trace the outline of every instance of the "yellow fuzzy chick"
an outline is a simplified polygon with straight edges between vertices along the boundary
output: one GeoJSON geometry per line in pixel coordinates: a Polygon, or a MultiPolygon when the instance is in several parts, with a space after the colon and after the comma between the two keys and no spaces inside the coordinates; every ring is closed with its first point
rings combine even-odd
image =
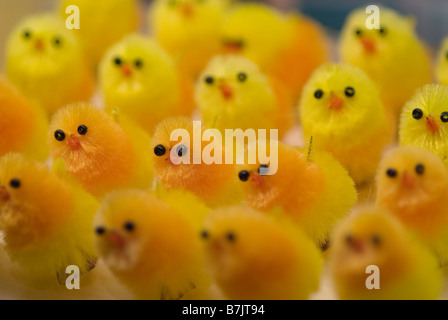
{"type": "Polygon", "coordinates": [[[439,50],[437,57],[436,76],[438,82],[444,85],[448,85],[448,38],[445,38],[442,42],[441,47],[439,50]]]}
{"type": "Polygon", "coordinates": [[[366,26],[366,20],[369,15],[365,13],[365,8],[358,9],[352,12],[347,19],[340,38],[339,51],[342,61],[359,67],[368,74],[378,87],[385,105],[393,114],[398,115],[406,101],[410,98],[417,88],[427,83],[431,82],[432,76],[430,57],[423,44],[419,39],[415,31],[415,21],[411,18],[403,17],[393,10],[380,6],[380,28],[368,30],[366,26]]]}
{"type": "Polygon", "coordinates": [[[377,204],[379,208],[388,210],[399,218],[405,226],[419,234],[423,240],[436,254],[442,264],[448,262],[448,210],[444,204],[445,200],[448,196],[448,173],[443,163],[437,156],[426,150],[416,147],[400,147],[395,149],[383,159],[379,167],[377,178],[378,187],[377,204]]]}
{"type": "Polygon", "coordinates": [[[316,148],[331,152],[349,172],[357,185],[373,179],[384,148],[392,140],[392,126],[388,124],[388,118],[375,85],[360,69],[348,65],[326,64],[317,70],[313,75],[304,90],[300,105],[301,120],[305,137],[313,136],[316,148]]]}
{"type": "MultiPolygon", "coordinates": [[[[269,213],[274,207],[281,207],[287,216],[300,225],[308,236],[319,246],[324,247],[329,235],[338,221],[347,214],[356,201],[357,197],[354,184],[347,172],[330,154],[324,152],[302,151],[279,142],[278,148],[278,169],[274,174],[268,172],[277,164],[271,163],[264,163],[258,158],[256,164],[240,165],[238,175],[242,185],[245,202],[251,207],[269,213]]],[[[269,154],[273,156],[272,142],[265,144],[258,141],[257,148],[264,154],[269,154]]],[[[249,145],[248,150],[255,150],[255,146],[249,145]]]]}
{"type": "MultiPolygon", "coordinates": [[[[238,203],[241,199],[241,193],[235,173],[235,166],[232,164],[225,164],[225,147],[222,148],[222,159],[221,164],[217,163],[206,164],[202,158],[200,163],[194,159],[195,151],[193,148],[194,131],[194,125],[192,120],[186,117],[180,117],[166,119],[157,126],[151,145],[154,152],[153,158],[155,175],[163,186],[168,189],[184,189],[193,193],[208,205],[212,207],[238,203]],[[171,134],[175,129],[186,130],[189,134],[190,138],[190,144],[186,144],[182,137],[171,141],[171,134]]],[[[203,142],[198,150],[202,153],[208,144],[203,142]]],[[[198,125],[197,132],[202,135],[206,129],[198,125]]]]}
{"type": "Polygon", "coordinates": [[[204,1],[190,0],[155,0],[150,10],[150,28],[154,33],[159,43],[172,55],[183,70],[195,78],[198,75],[212,56],[220,52],[221,46],[220,39],[224,13],[228,5],[229,0],[208,0],[204,1]]]}
{"type": "Polygon", "coordinates": [[[226,16],[223,28],[223,44],[226,52],[241,54],[255,62],[265,72],[269,75],[280,80],[290,93],[295,100],[300,96],[302,88],[314,70],[327,60],[327,40],[321,27],[314,21],[303,15],[293,14],[285,15],[271,7],[257,3],[236,4],[226,16]]]}
{"type": "Polygon", "coordinates": [[[218,56],[213,59],[202,74],[196,88],[196,100],[206,126],[219,129],[224,133],[225,129],[278,129],[281,137],[291,127],[293,118],[291,101],[289,96],[278,82],[265,76],[255,64],[246,58],[233,55],[228,56],[218,56]]]}
{"type": "Polygon", "coordinates": [[[32,104],[25,100],[13,86],[7,82],[4,78],[0,77],[0,126],[1,130],[0,139],[0,157],[9,152],[17,152],[22,153],[37,160],[45,160],[48,156],[48,147],[46,143],[46,136],[48,128],[48,122],[47,117],[44,111],[36,105],[32,104]]]}
{"type": "Polygon", "coordinates": [[[308,299],[311,293],[317,290],[322,269],[322,260],[319,252],[312,242],[308,239],[293,225],[288,220],[284,220],[279,217],[268,217],[256,211],[243,207],[231,207],[213,212],[206,220],[202,235],[207,262],[211,275],[228,300],[287,300],[308,299]]]}
{"type": "Polygon", "coordinates": [[[95,219],[96,247],[100,257],[117,278],[124,284],[140,299],[178,299],[191,290],[207,284],[203,260],[200,248],[200,232],[202,224],[208,209],[192,195],[183,191],[176,191],[157,197],[141,190],[119,190],[111,193],[105,198],[95,219]]]}
{"type": "Polygon", "coordinates": [[[140,35],[130,35],[115,45],[107,52],[100,65],[100,82],[106,105],[106,112],[118,108],[120,112],[136,122],[152,135],[156,124],[168,116],[181,115],[191,115],[194,108],[193,89],[192,83],[176,69],[174,62],[157,43],[140,35]]]}
{"type": "Polygon", "coordinates": [[[410,234],[396,218],[382,210],[367,208],[350,217],[343,222],[332,237],[333,248],[330,252],[330,271],[339,298],[347,300],[405,300],[438,299],[442,286],[442,273],[433,255],[410,234]],[[380,288],[367,289],[367,284],[372,286],[372,282],[378,284],[380,288]],[[375,280],[367,279],[373,276],[372,272],[379,277],[375,280]],[[370,266],[377,266],[377,270],[366,270],[370,266]]]}
{"type": "Polygon", "coordinates": [[[63,158],[67,172],[81,182],[85,189],[100,198],[114,189],[131,187],[146,188],[151,186],[153,177],[151,151],[149,150],[150,138],[146,133],[132,122],[121,116],[114,120],[103,111],[90,104],[76,104],[63,108],[54,115],[51,123],[48,137],[52,159],[63,158]]]}
{"type": "Polygon", "coordinates": [[[80,24],[79,29],[73,29],[72,31],[78,38],[82,46],[83,52],[91,67],[95,67],[103,56],[107,49],[126,35],[136,31],[138,26],[138,5],[137,0],[59,0],[59,11],[64,20],[68,18],[70,22],[72,20],[68,17],[74,12],[67,13],[67,8],[73,5],[79,7],[80,19],[80,24]]]}
{"type": "Polygon", "coordinates": [[[51,14],[42,14],[29,17],[20,23],[11,34],[8,41],[6,52],[6,69],[9,80],[28,98],[37,102],[50,114],[69,103],[88,100],[92,95],[94,88],[93,76],[89,72],[82,55],[78,41],[66,28],[64,21],[51,14]]]}
{"type": "Polygon", "coordinates": [[[98,207],[97,201],[79,186],[69,180],[64,180],[49,170],[42,164],[29,160],[18,154],[7,154],[0,159],[0,230],[4,232],[5,248],[11,259],[19,265],[20,280],[29,281],[35,285],[41,287],[48,288],[58,284],[65,285],[67,275],[66,268],[71,265],[75,265],[79,267],[81,274],[85,273],[95,266],[96,258],[91,230],[94,215],[98,207]]]}
{"type": "Polygon", "coordinates": [[[404,107],[401,115],[400,122],[399,139],[400,145],[407,146],[415,146],[427,149],[437,155],[448,165],[448,86],[437,84],[430,84],[419,89],[409,102],[404,107]]]}

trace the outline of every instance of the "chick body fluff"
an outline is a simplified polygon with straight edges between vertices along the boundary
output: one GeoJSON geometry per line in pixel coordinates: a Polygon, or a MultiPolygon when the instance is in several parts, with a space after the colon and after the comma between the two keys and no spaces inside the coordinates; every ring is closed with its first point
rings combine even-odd
{"type": "Polygon", "coordinates": [[[85,273],[95,266],[96,257],[91,229],[94,215],[98,207],[97,201],[74,182],[69,179],[65,179],[48,170],[43,164],[29,160],[18,154],[7,154],[0,159],[0,230],[4,232],[5,249],[13,262],[19,264],[18,278],[24,281],[29,281],[37,286],[47,288],[58,284],[65,284],[66,268],[71,265],[75,265],[79,267],[81,274],[85,273]]]}
{"type": "Polygon", "coordinates": [[[97,1],[85,0],[59,0],[59,11],[64,20],[70,16],[66,13],[67,7],[75,5],[79,8],[80,16],[80,28],[71,30],[79,39],[85,57],[92,68],[96,67],[102,57],[108,48],[129,33],[136,31],[138,24],[138,6],[136,0],[101,0],[97,1]]]}
{"type": "Polygon", "coordinates": [[[330,270],[336,290],[340,299],[357,300],[393,300],[438,299],[442,286],[442,273],[433,255],[394,217],[386,211],[368,208],[361,211],[342,222],[333,236],[332,241],[333,246],[330,252],[330,270]],[[370,266],[376,266],[379,270],[374,271],[378,276],[379,288],[368,289],[366,285],[369,274],[366,270],[370,266]]]}
{"type": "Polygon", "coordinates": [[[314,73],[304,89],[299,109],[305,137],[313,137],[316,149],[325,150],[333,154],[349,172],[355,183],[359,184],[373,179],[384,148],[392,140],[392,126],[388,123],[390,119],[386,113],[377,90],[373,83],[360,69],[348,65],[326,64],[320,68],[314,73]]]}
{"type": "Polygon", "coordinates": [[[386,108],[398,116],[404,104],[418,87],[431,82],[432,76],[430,57],[423,44],[419,39],[415,31],[415,24],[412,18],[403,17],[393,10],[380,6],[380,29],[367,29],[366,20],[368,16],[365,12],[365,8],[355,10],[349,15],[343,28],[339,46],[339,51],[342,61],[359,67],[368,74],[378,87],[386,108]]]}
{"type": "Polygon", "coordinates": [[[424,148],[439,156],[446,165],[448,164],[448,87],[440,84],[430,84],[423,87],[417,91],[410,101],[406,103],[401,114],[400,120],[399,141],[401,146],[414,146],[424,148]]]}
{"type": "Polygon", "coordinates": [[[1,129],[0,142],[0,156],[4,155],[9,152],[18,152],[24,154],[37,160],[45,160],[48,156],[49,151],[46,143],[46,136],[48,128],[48,122],[46,114],[38,105],[30,103],[23,98],[15,88],[4,79],[0,77],[0,125],[1,129]]]}
{"type": "Polygon", "coordinates": [[[148,147],[151,141],[147,133],[125,117],[119,114],[112,118],[103,111],[92,105],[80,103],[63,108],[54,115],[51,123],[48,137],[52,159],[63,158],[67,172],[81,182],[86,189],[97,197],[101,197],[114,189],[131,187],[146,188],[151,186],[153,176],[151,152],[148,147]]]}
{"type": "Polygon", "coordinates": [[[122,113],[136,122],[152,135],[156,124],[168,116],[181,115],[191,115],[194,107],[193,94],[193,85],[187,77],[181,74],[173,61],[157,43],[140,35],[130,35],[109,49],[101,63],[100,70],[100,78],[101,88],[105,99],[106,111],[110,112],[117,107],[122,113]]]}
{"type": "MultiPolygon", "coordinates": [[[[242,200],[241,194],[235,173],[235,164],[225,164],[225,155],[226,149],[220,145],[217,147],[222,149],[221,164],[217,163],[206,164],[202,156],[208,144],[202,142],[200,150],[201,163],[194,163],[195,149],[200,147],[194,146],[195,140],[194,125],[192,120],[186,117],[178,117],[164,120],[157,127],[151,145],[154,151],[153,159],[155,176],[166,189],[184,189],[193,193],[208,205],[213,207],[223,205],[234,204],[242,200]],[[171,134],[175,129],[185,130],[188,132],[190,139],[189,143],[183,141],[183,137],[171,142],[171,134]],[[187,156],[189,159],[189,163],[181,163],[187,156]]],[[[197,131],[202,137],[205,131],[205,127],[198,126],[197,131]]]]}
{"type": "Polygon", "coordinates": [[[437,156],[426,150],[416,147],[400,147],[395,149],[382,160],[377,175],[378,190],[377,197],[377,206],[382,209],[388,210],[400,219],[405,226],[418,234],[425,244],[429,246],[442,264],[448,262],[448,210],[444,203],[448,193],[448,173],[443,163],[437,156]]]}
{"type": "MultiPolygon", "coordinates": [[[[272,164],[268,165],[258,160],[256,164],[250,165],[240,165],[238,176],[241,181],[245,202],[251,207],[265,212],[269,212],[276,207],[280,207],[286,215],[301,226],[305,232],[317,245],[322,246],[326,243],[329,235],[338,221],[347,214],[356,201],[357,197],[353,181],[349,176],[346,170],[329,154],[325,152],[314,152],[300,151],[293,147],[278,143],[278,169],[275,174],[267,175],[261,172],[262,168],[267,166],[267,170],[271,170],[272,164]]],[[[273,156],[272,143],[267,145],[271,155],[273,156]]],[[[257,148],[265,149],[263,145],[259,140],[257,148]]]]}
{"type": "Polygon", "coordinates": [[[287,220],[266,216],[256,211],[243,207],[231,207],[212,212],[206,220],[203,233],[205,254],[211,275],[227,298],[233,300],[266,300],[279,299],[283,300],[302,299],[308,299],[311,293],[317,290],[322,269],[322,259],[318,250],[310,240],[299,230],[287,220]]]}
{"type": "Polygon", "coordinates": [[[167,193],[161,189],[158,197],[141,190],[119,190],[111,193],[105,198],[95,219],[96,237],[96,247],[101,258],[117,278],[131,290],[139,299],[178,299],[194,288],[208,285],[200,249],[200,232],[203,221],[208,210],[195,196],[183,191],[171,191],[167,193]]]}
{"type": "Polygon", "coordinates": [[[150,9],[149,15],[150,27],[154,32],[155,36],[160,44],[171,54],[183,71],[192,76],[196,77],[206,65],[207,61],[221,51],[220,42],[221,30],[225,11],[228,6],[228,0],[210,0],[206,1],[184,0],[156,0],[150,9]]]}
{"type": "Polygon", "coordinates": [[[82,55],[78,41],[66,28],[64,21],[51,14],[42,14],[29,17],[20,23],[11,34],[7,43],[6,56],[6,68],[8,77],[12,84],[18,88],[26,97],[37,102],[50,114],[67,104],[90,99],[94,89],[93,75],[89,71],[82,55]]]}
{"type": "Polygon", "coordinates": [[[291,127],[293,119],[290,96],[276,80],[269,78],[262,73],[258,66],[245,57],[230,55],[228,56],[218,56],[212,59],[202,74],[196,88],[196,100],[202,116],[205,126],[216,128],[224,132],[225,129],[279,129],[280,137],[291,127]]]}
{"type": "Polygon", "coordinates": [[[236,4],[228,13],[223,24],[223,43],[226,52],[241,54],[252,60],[261,67],[262,71],[275,78],[279,79],[288,90],[294,99],[299,97],[303,86],[316,68],[327,60],[327,45],[324,32],[316,22],[305,16],[296,14],[284,15],[273,8],[262,4],[251,3],[247,4],[236,4]]]}

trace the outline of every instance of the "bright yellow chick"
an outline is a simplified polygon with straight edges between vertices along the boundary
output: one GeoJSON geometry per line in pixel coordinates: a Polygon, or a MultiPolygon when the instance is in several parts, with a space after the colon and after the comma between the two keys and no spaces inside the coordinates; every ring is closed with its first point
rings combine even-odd
{"type": "Polygon", "coordinates": [[[382,160],[377,175],[378,190],[377,197],[377,207],[389,210],[401,220],[405,226],[419,234],[422,239],[435,252],[441,263],[448,263],[448,209],[444,203],[448,195],[448,173],[442,161],[435,155],[425,149],[414,147],[400,147],[395,149],[382,160]]]}
{"type": "Polygon", "coordinates": [[[189,193],[178,191],[166,194],[160,199],[142,190],[123,190],[113,192],[105,198],[95,219],[96,247],[100,257],[117,278],[124,284],[140,299],[178,299],[194,288],[198,288],[207,283],[200,245],[200,229],[208,209],[189,193]]]}
{"type": "Polygon", "coordinates": [[[96,67],[100,60],[103,56],[107,49],[126,35],[136,31],[139,23],[138,10],[139,8],[137,0],[59,0],[59,11],[64,20],[68,18],[71,13],[66,13],[67,7],[75,4],[79,8],[80,16],[80,28],[72,31],[78,38],[82,46],[83,53],[92,68],[96,67]]]}
{"type": "Polygon", "coordinates": [[[265,216],[256,211],[243,207],[231,207],[213,212],[206,220],[204,230],[202,234],[207,263],[211,274],[226,298],[233,300],[287,300],[308,299],[311,293],[317,290],[322,269],[322,259],[318,250],[311,241],[287,220],[265,216]]]}
{"type": "Polygon", "coordinates": [[[11,34],[8,41],[6,52],[6,69],[9,80],[28,98],[37,102],[50,114],[69,103],[88,100],[92,95],[94,88],[93,76],[89,72],[82,55],[79,43],[73,34],[66,29],[65,22],[52,14],[42,14],[29,17],[20,23],[11,34]]]}
{"type": "Polygon", "coordinates": [[[179,72],[173,61],[161,47],[152,40],[139,35],[130,35],[115,45],[107,52],[100,65],[100,84],[105,99],[106,109],[109,112],[117,107],[122,113],[136,122],[152,135],[156,124],[168,116],[181,115],[191,115],[194,108],[193,93],[193,84],[179,72]]]}
{"type": "Polygon", "coordinates": [[[448,165],[448,86],[437,84],[430,84],[421,88],[404,107],[401,115],[400,122],[399,139],[400,145],[407,146],[415,146],[427,149],[437,155],[448,165]]]}
{"type": "MultiPolygon", "coordinates": [[[[242,185],[245,202],[251,207],[269,213],[274,207],[281,207],[287,216],[300,225],[308,236],[319,246],[324,247],[329,235],[338,221],[347,214],[356,201],[357,196],[354,184],[347,172],[330,154],[323,152],[315,152],[301,151],[294,147],[279,143],[278,148],[278,168],[274,175],[268,171],[274,168],[274,163],[263,163],[258,158],[256,164],[240,165],[238,175],[242,185]]],[[[258,141],[257,148],[265,154],[273,155],[272,143],[265,144],[258,141]]],[[[249,146],[249,150],[255,148],[249,146]]]]}
{"type": "Polygon", "coordinates": [[[217,128],[224,133],[225,129],[278,129],[281,137],[291,126],[293,121],[292,104],[289,96],[279,83],[263,74],[257,65],[246,58],[233,55],[228,56],[218,56],[213,59],[202,74],[196,88],[196,100],[204,122],[207,127],[217,128]]]}
{"type": "Polygon", "coordinates": [[[437,57],[436,73],[436,77],[438,82],[444,85],[448,85],[448,38],[445,38],[442,42],[441,47],[439,50],[437,57]]]}
{"type": "Polygon", "coordinates": [[[300,110],[304,136],[313,138],[316,148],[331,152],[349,172],[357,185],[373,179],[384,148],[392,140],[392,127],[388,122],[388,118],[375,85],[361,70],[353,66],[336,64],[326,64],[315,72],[305,87],[300,104],[300,110]]]}
{"type": "Polygon", "coordinates": [[[50,146],[50,152],[53,159],[63,158],[67,172],[81,182],[84,188],[96,196],[101,197],[114,189],[131,187],[146,188],[151,186],[153,176],[151,152],[148,147],[151,141],[149,136],[144,131],[124,117],[119,116],[114,120],[103,111],[90,104],[75,104],[64,108],[54,115],[50,127],[48,138],[50,146]]]}
{"type": "Polygon", "coordinates": [[[194,77],[198,76],[209,60],[214,55],[220,52],[221,46],[220,39],[224,13],[228,5],[229,0],[208,0],[204,1],[190,0],[156,0],[151,7],[149,16],[150,28],[154,33],[158,41],[174,58],[182,69],[190,75],[194,77]]]}
{"type": "Polygon", "coordinates": [[[0,126],[1,130],[0,139],[0,156],[4,155],[9,152],[17,152],[22,153],[37,160],[45,160],[48,156],[49,152],[46,142],[46,136],[48,128],[48,122],[46,114],[40,107],[25,100],[13,86],[7,82],[4,78],[0,77],[0,126]]]}
{"type": "MultiPolygon", "coordinates": [[[[217,163],[206,164],[202,155],[208,144],[202,141],[201,146],[196,146],[193,150],[194,129],[193,120],[184,117],[166,119],[157,126],[151,145],[154,152],[153,159],[155,176],[166,189],[184,189],[193,193],[208,205],[212,207],[237,203],[241,201],[241,193],[235,173],[235,165],[231,164],[225,164],[225,148],[222,146],[222,159],[221,164],[217,163]],[[190,137],[190,144],[186,144],[181,138],[171,141],[171,133],[177,129],[186,130],[190,137]],[[202,159],[193,158],[198,150],[202,159]]],[[[198,126],[195,131],[202,135],[206,129],[203,127],[198,126]]]]}
{"type": "Polygon", "coordinates": [[[366,20],[370,15],[365,13],[365,8],[358,9],[352,12],[347,19],[343,28],[339,46],[339,51],[342,61],[359,67],[368,74],[378,87],[385,105],[393,114],[398,115],[406,101],[410,98],[416,89],[432,80],[432,73],[429,55],[424,45],[419,39],[415,31],[415,21],[411,18],[405,17],[390,9],[380,6],[380,29],[367,29],[366,20]]]}
{"type": "Polygon", "coordinates": [[[442,274],[435,259],[428,250],[410,234],[396,218],[382,210],[367,208],[345,220],[337,229],[332,238],[333,247],[330,253],[330,270],[337,293],[340,299],[351,300],[403,300],[438,299],[442,286],[442,274]],[[375,284],[379,284],[379,288],[368,289],[367,285],[375,284]],[[373,271],[366,269],[370,266],[378,267],[373,271]],[[379,276],[375,281],[368,277],[375,277],[375,274],[379,276]]]}
{"type": "Polygon", "coordinates": [[[52,173],[42,164],[29,160],[18,154],[7,154],[0,159],[0,229],[4,234],[5,248],[11,259],[19,265],[20,280],[29,281],[39,287],[48,288],[58,284],[65,285],[66,277],[66,266],[75,265],[79,267],[81,274],[85,273],[94,267],[96,262],[96,257],[91,229],[94,215],[98,207],[97,201],[79,186],[52,173]]]}
{"type": "Polygon", "coordinates": [[[305,16],[294,13],[285,15],[271,7],[257,3],[236,4],[226,17],[223,28],[223,43],[226,52],[241,54],[247,57],[260,66],[262,70],[271,76],[280,80],[288,90],[295,100],[300,96],[302,88],[314,70],[327,60],[327,41],[323,29],[316,22],[305,16]]]}

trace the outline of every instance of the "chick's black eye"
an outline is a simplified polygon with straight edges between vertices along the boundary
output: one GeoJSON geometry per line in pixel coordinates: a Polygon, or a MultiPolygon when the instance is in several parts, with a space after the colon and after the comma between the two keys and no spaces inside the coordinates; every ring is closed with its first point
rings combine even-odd
{"type": "Polygon", "coordinates": [[[268,170],[269,166],[265,164],[262,164],[258,169],[259,176],[260,175],[266,175],[268,170]]]}
{"type": "Polygon", "coordinates": [[[100,226],[96,228],[95,231],[98,235],[103,235],[105,232],[105,228],[100,226]]]}
{"type": "Polygon", "coordinates": [[[56,47],[60,47],[62,43],[62,41],[60,37],[55,37],[53,41],[53,42],[56,47]]]}
{"type": "Polygon", "coordinates": [[[373,246],[378,247],[381,243],[381,237],[379,235],[375,235],[370,238],[372,239],[370,239],[373,246]]]}
{"type": "Polygon", "coordinates": [[[61,141],[63,141],[65,138],[65,133],[61,130],[56,130],[54,134],[56,140],[61,141]]]}
{"type": "Polygon", "coordinates": [[[247,74],[243,72],[240,72],[237,77],[240,82],[245,82],[247,79],[247,74]]]}
{"type": "Polygon", "coordinates": [[[314,97],[317,99],[323,98],[322,97],[324,93],[321,89],[319,89],[314,92],[314,97]]]}
{"type": "Polygon", "coordinates": [[[417,120],[421,119],[423,116],[423,111],[421,109],[417,108],[412,111],[412,117],[417,120]]]}
{"type": "Polygon", "coordinates": [[[157,145],[154,149],[154,151],[155,155],[160,157],[161,156],[165,155],[166,151],[166,148],[162,145],[157,145]]]}
{"type": "Polygon", "coordinates": [[[29,30],[25,30],[23,33],[23,37],[26,39],[30,39],[31,37],[31,32],[29,30]]]}
{"type": "Polygon", "coordinates": [[[383,27],[382,26],[379,30],[379,33],[383,36],[387,34],[387,29],[383,27]]]}
{"type": "Polygon", "coordinates": [[[424,173],[425,169],[424,165],[420,163],[416,165],[415,170],[417,174],[422,175],[424,173]]]}
{"type": "Polygon", "coordinates": [[[355,29],[355,33],[357,36],[361,36],[362,34],[362,30],[360,29],[355,29]]]}
{"type": "Polygon", "coordinates": [[[142,69],[143,67],[143,61],[140,59],[136,59],[134,62],[135,67],[138,69],[142,69]]]}
{"type": "Polygon", "coordinates": [[[345,90],[345,95],[348,97],[353,97],[355,94],[355,89],[352,87],[347,87],[345,90]]]}
{"type": "Polygon", "coordinates": [[[209,232],[207,230],[203,230],[200,235],[202,237],[200,238],[207,239],[209,238],[209,232]]]}
{"type": "Polygon", "coordinates": [[[177,147],[176,152],[179,157],[185,156],[187,154],[187,150],[188,150],[186,146],[182,145],[181,145],[177,147]]]}
{"type": "Polygon", "coordinates": [[[210,85],[214,83],[214,78],[211,76],[207,76],[205,79],[205,83],[210,85]]]}
{"type": "Polygon", "coordinates": [[[386,175],[391,178],[393,178],[397,176],[397,171],[395,169],[391,168],[390,168],[386,170],[386,175]]]}
{"type": "Polygon", "coordinates": [[[133,222],[129,221],[127,221],[126,223],[125,221],[124,228],[125,230],[129,232],[133,231],[135,228],[135,224],[133,222]]]}
{"type": "Polygon", "coordinates": [[[441,121],[445,123],[448,122],[448,112],[443,112],[441,115],[441,121]]]}
{"type": "Polygon", "coordinates": [[[240,171],[238,175],[239,179],[244,182],[248,180],[250,176],[250,173],[248,171],[244,170],[242,171],[240,171]]]}
{"type": "Polygon", "coordinates": [[[122,63],[122,59],[118,57],[115,57],[113,61],[115,65],[120,66],[122,63]]]}
{"type": "Polygon", "coordinates": [[[85,135],[87,133],[88,129],[85,125],[80,125],[77,129],[78,133],[81,135],[85,135]]]}
{"type": "Polygon", "coordinates": [[[234,242],[236,237],[235,238],[235,234],[232,232],[228,232],[226,235],[226,239],[230,242],[234,242]]]}
{"type": "Polygon", "coordinates": [[[10,180],[10,185],[12,188],[16,188],[16,189],[20,187],[21,183],[21,181],[19,179],[15,178],[10,180]]]}
{"type": "Polygon", "coordinates": [[[344,240],[346,244],[351,245],[353,242],[353,236],[349,234],[345,236],[344,240]]]}

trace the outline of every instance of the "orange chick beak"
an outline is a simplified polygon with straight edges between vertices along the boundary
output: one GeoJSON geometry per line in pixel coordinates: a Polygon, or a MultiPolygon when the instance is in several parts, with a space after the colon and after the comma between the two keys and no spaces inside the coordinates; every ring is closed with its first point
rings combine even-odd
{"type": "Polygon", "coordinates": [[[184,17],[188,18],[192,16],[193,16],[194,12],[194,8],[192,4],[190,3],[184,3],[182,6],[182,12],[184,16],[184,17]]]}
{"type": "Polygon", "coordinates": [[[363,37],[363,38],[360,39],[362,45],[366,53],[367,52],[368,54],[372,54],[376,52],[376,45],[373,39],[363,37]]]}
{"type": "Polygon", "coordinates": [[[5,202],[9,200],[10,199],[10,195],[8,191],[5,187],[0,187],[0,199],[5,202]]]}
{"type": "Polygon", "coordinates": [[[415,182],[415,177],[413,175],[406,172],[405,172],[402,179],[403,183],[406,187],[412,188],[414,186],[415,182]]]}
{"type": "Polygon", "coordinates": [[[132,70],[130,66],[128,65],[123,65],[121,68],[122,73],[127,77],[130,77],[132,74],[132,70]]]}
{"type": "Polygon", "coordinates": [[[211,248],[214,252],[218,253],[223,251],[224,247],[222,241],[218,239],[214,240],[211,244],[211,248]]]}
{"type": "Polygon", "coordinates": [[[78,137],[75,136],[71,136],[67,141],[67,145],[73,150],[79,150],[81,146],[80,142],[78,137]]]}
{"type": "Polygon", "coordinates": [[[39,51],[43,51],[44,47],[44,43],[41,39],[37,39],[35,42],[35,48],[39,51]]]}
{"type": "Polygon", "coordinates": [[[344,103],[343,100],[336,95],[335,94],[331,94],[330,100],[328,104],[328,108],[332,110],[341,110],[343,106],[344,103]]]}
{"type": "Polygon", "coordinates": [[[264,182],[264,181],[263,177],[258,174],[255,173],[250,175],[250,181],[254,183],[259,186],[263,184],[264,182]]]}
{"type": "Polygon", "coordinates": [[[229,85],[223,84],[219,87],[224,98],[224,99],[228,100],[232,98],[233,94],[233,90],[232,89],[229,85]]]}
{"type": "Polygon", "coordinates": [[[224,49],[225,53],[230,54],[238,54],[241,52],[242,46],[239,42],[233,41],[229,41],[224,43],[224,49]]]}
{"type": "Polygon", "coordinates": [[[438,132],[439,128],[439,126],[435,120],[432,116],[428,116],[426,119],[426,126],[429,131],[433,133],[434,133],[438,132]]]}
{"type": "Polygon", "coordinates": [[[119,233],[115,231],[111,231],[107,238],[110,244],[117,248],[123,248],[125,244],[125,240],[119,233]]]}
{"type": "Polygon", "coordinates": [[[362,242],[358,240],[352,243],[351,247],[355,253],[356,253],[360,254],[364,252],[364,247],[362,242]]]}

